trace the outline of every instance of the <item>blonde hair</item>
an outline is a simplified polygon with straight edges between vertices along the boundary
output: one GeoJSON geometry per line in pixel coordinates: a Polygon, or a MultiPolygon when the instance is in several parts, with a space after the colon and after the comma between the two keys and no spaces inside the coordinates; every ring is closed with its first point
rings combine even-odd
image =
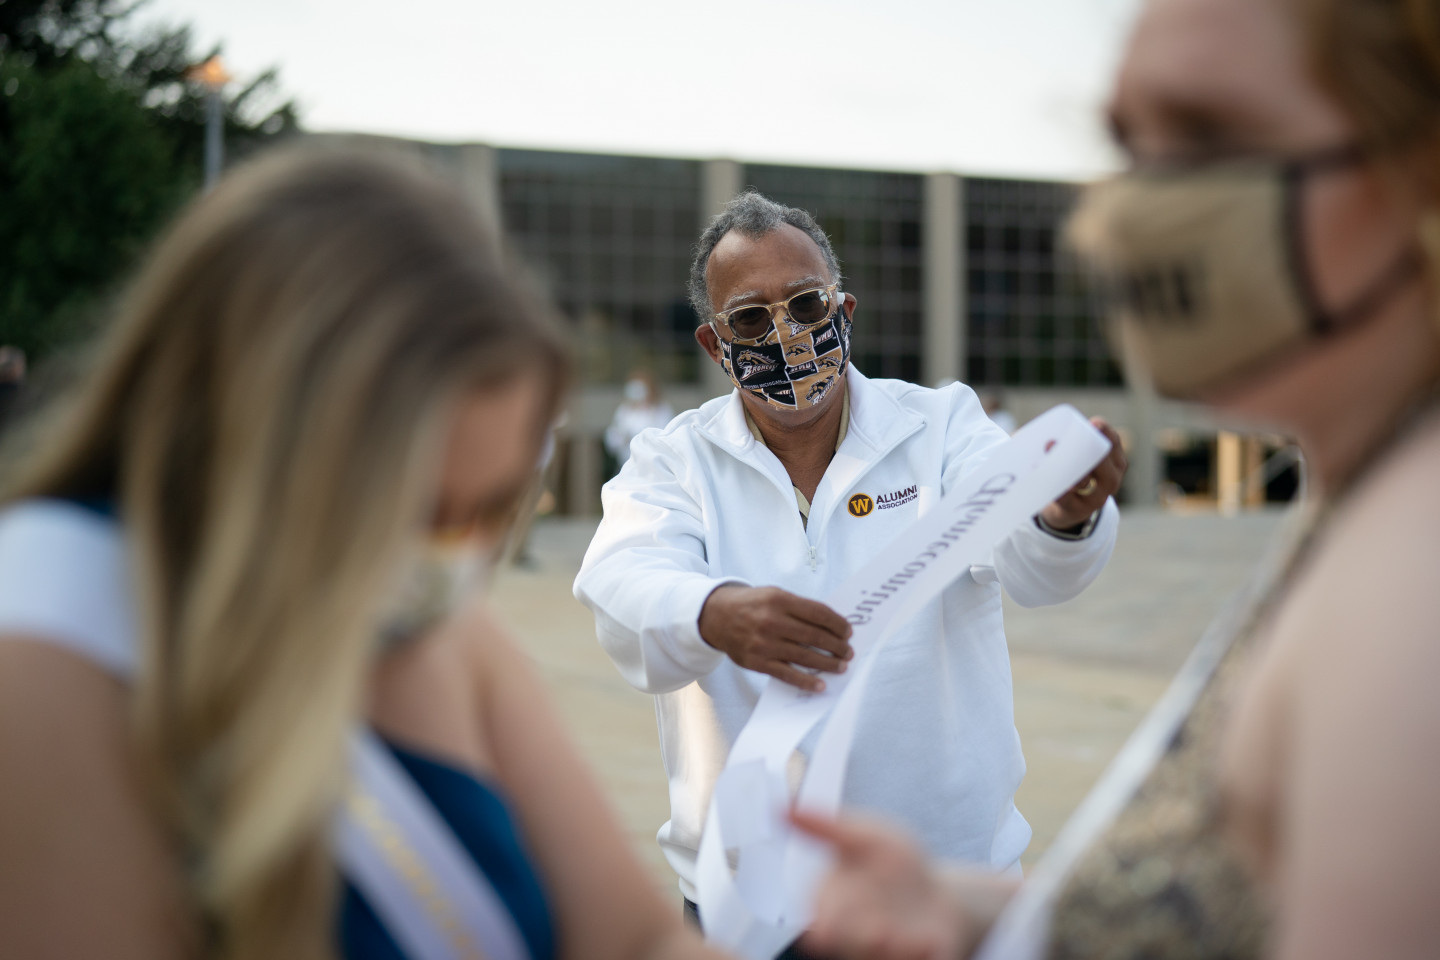
{"type": "MultiPolygon", "coordinates": [[[[1419,237],[1431,286],[1440,285],[1440,3],[1435,0],[1295,0],[1307,43],[1310,71],[1356,124],[1365,143],[1388,154],[1397,172],[1414,167],[1404,163],[1418,147],[1429,207],[1421,221],[1419,237]]],[[[1439,310],[1431,318],[1440,331],[1439,310]]]]}
{"type": "Polygon", "coordinates": [[[275,154],[239,171],[185,214],[155,250],[130,292],[86,382],[50,422],[47,440],[5,497],[113,498],[130,544],[144,628],[142,663],[134,690],[135,732],[158,813],[190,868],[191,889],[209,936],[208,956],[252,960],[326,956],[332,953],[334,873],[326,841],[328,823],[344,783],[346,734],[360,717],[362,686],[373,652],[374,599],[389,584],[394,558],[427,519],[446,410],[460,392],[538,375],[550,385],[550,410],[537,413],[536,435],[554,412],[565,375],[564,353],[542,302],[515,279],[517,271],[455,190],[400,164],[329,150],[275,154]]]}
{"type": "Polygon", "coordinates": [[[1296,0],[1307,42],[1312,72],[1359,126],[1368,143],[1387,148],[1400,148],[1435,137],[1440,119],[1440,5],[1433,0],[1296,0]]]}

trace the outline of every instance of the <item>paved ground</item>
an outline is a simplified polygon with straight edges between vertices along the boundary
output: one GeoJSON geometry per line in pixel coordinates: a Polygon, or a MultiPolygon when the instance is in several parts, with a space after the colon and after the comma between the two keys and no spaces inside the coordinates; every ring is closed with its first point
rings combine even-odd
{"type": "MultiPolygon", "coordinates": [[[[1109,567],[1081,598],[1060,607],[1026,611],[1007,604],[1007,631],[1012,650],[1017,720],[1030,769],[1017,801],[1036,831],[1025,860],[1032,864],[1159,694],[1206,624],[1258,560],[1280,517],[1276,511],[1225,518],[1212,514],[1181,515],[1132,511],[1126,515],[1115,555],[1109,567]]],[[[588,612],[571,597],[569,588],[593,529],[593,522],[553,521],[536,524],[531,540],[535,569],[506,571],[492,591],[497,608],[538,662],[577,741],[596,769],[641,854],[668,891],[674,881],[653,838],[668,812],[651,698],[628,687],[599,648],[588,612]]]]}

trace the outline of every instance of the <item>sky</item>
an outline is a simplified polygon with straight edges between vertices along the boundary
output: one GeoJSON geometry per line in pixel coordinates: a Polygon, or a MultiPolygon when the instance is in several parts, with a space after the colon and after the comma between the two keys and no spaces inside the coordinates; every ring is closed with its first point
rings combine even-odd
{"type": "Polygon", "coordinates": [[[1113,168],[1117,161],[1104,136],[1099,114],[1140,0],[604,0],[526,0],[504,4],[474,0],[150,0],[140,20],[192,25],[201,47],[221,43],[228,67],[242,81],[269,67],[278,68],[282,87],[298,101],[306,129],[387,134],[444,142],[877,169],[1084,180],[1113,168]]]}

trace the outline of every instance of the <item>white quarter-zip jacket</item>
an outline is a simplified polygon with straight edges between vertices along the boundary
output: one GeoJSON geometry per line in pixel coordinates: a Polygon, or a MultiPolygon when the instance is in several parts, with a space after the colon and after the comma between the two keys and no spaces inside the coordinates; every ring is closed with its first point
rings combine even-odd
{"type": "MultiPolygon", "coordinates": [[[[737,666],[700,637],[697,619],[712,590],[727,583],[777,587],[820,600],[942,498],[1007,436],[987,418],[973,390],[959,383],[937,391],[896,380],[868,380],[852,368],[847,373],[851,425],[812,498],[808,526],[801,523],[791,482],[781,462],[749,433],[738,392],[716,399],[634,439],[631,460],[602,490],[604,515],[575,583],[575,595],[595,613],[599,641],[629,683],[656,696],[660,743],[669,782],[671,817],[656,838],[693,901],[696,851],[713,785],[769,677],[737,666]],[[871,497],[873,508],[857,517],[847,505],[857,493],[871,497]]],[[[997,548],[992,564],[976,566],[896,632],[873,670],[849,764],[843,799],[845,807],[877,813],[909,829],[932,856],[1006,869],[1016,863],[1032,833],[1012,801],[1026,769],[1013,719],[1012,682],[1002,620],[1001,585],[1023,607],[1059,603],[1076,596],[1100,573],[1113,550],[1119,511],[1108,501],[1090,537],[1067,541],[1026,523],[997,548]]]]}

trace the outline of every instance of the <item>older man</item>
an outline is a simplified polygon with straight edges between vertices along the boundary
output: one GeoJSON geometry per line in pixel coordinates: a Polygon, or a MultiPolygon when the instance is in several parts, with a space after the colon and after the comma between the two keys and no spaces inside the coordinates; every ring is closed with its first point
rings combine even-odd
{"type": "MultiPolygon", "coordinates": [[[[715,781],[768,676],[812,690],[848,665],[850,625],[814,598],[824,596],[938,501],[1005,438],[966,385],[930,390],[906,382],[868,379],[848,363],[856,297],[843,291],[840,268],[827,237],[808,214],[748,192],[731,202],[701,236],[691,276],[691,299],[704,322],[695,335],[737,389],[634,439],[631,461],[604,489],[604,516],[575,584],[575,595],[595,612],[599,640],[630,684],[656,695],[662,754],[670,782],[671,816],[657,837],[691,901],[699,836],[715,781]]],[[[843,791],[846,806],[873,810],[909,827],[932,855],[1008,869],[1016,865],[1031,833],[1012,801],[1025,767],[1014,723],[1009,663],[1002,622],[1001,585],[1023,606],[1057,603],[1077,595],[1104,568],[1113,546],[1119,514],[1109,496],[1119,487],[1126,463],[1111,429],[1095,421],[1115,442],[1114,452],[1086,480],[1000,544],[990,565],[974,567],[898,632],[875,667],[843,791]]]]}

